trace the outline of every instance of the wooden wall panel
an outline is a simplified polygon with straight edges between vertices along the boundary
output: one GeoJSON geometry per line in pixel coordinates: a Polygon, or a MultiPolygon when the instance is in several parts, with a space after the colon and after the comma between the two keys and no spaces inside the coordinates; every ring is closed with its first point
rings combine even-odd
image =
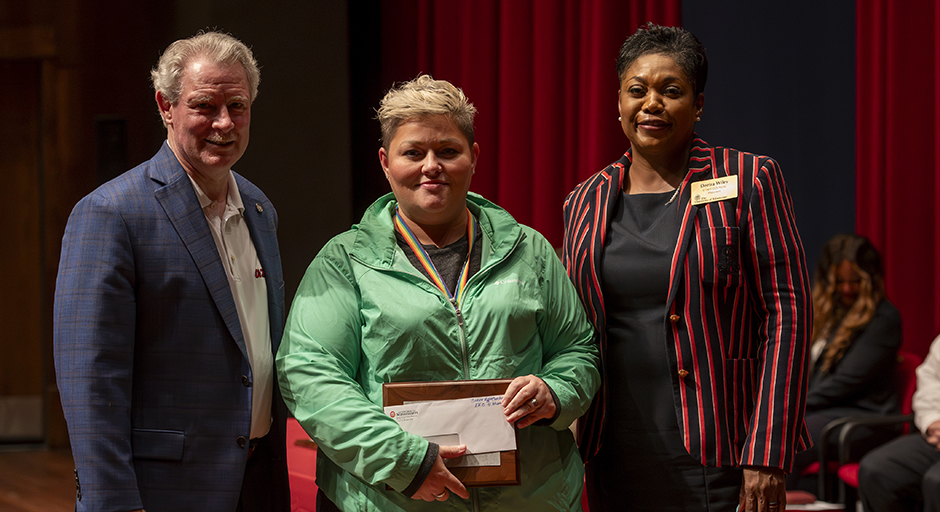
{"type": "Polygon", "coordinates": [[[13,249],[0,251],[0,268],[3,272],[0,286],[0,338],[0,374],[0,438],[42,438],[42,409],[29,404],[38,398],[40,405],[43,391],[43,337],[42,298],[44,277],[42,223],[44,213],[41,207],[40,126],[41,62],[37,60],[0,60],[0,100],[0,110],[4,118],[0,126],[0,139],[4,148],[0,151],[0,164],[9,195],[4,214],[4,237],[13,249]]]}

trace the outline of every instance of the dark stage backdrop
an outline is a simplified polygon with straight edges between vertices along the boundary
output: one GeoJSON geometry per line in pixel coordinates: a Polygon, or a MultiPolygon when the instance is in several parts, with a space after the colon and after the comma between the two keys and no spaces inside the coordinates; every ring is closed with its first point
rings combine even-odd
{"type": "Polygon", "coordinates": [[[886,0],[858,0],[857,5],[857,160],[857,231],[870,238],[883,252],[887,276],[887,293],[902,313],[904,349],[924,355],[940,329],[940,178],[937,171],[940,164],[940,0],[912,0],[905,2],[886,0]]]}
{"type": "Polygon", "coordinates": [[[811,273],[825,240],[838,233],[855,231],[870,237],[885,256],[889,298],[902,309],[905,349],[922,354],[940,329],[940,179],[937,172],[940,145],[940,0],[917,0],[897,6],[888,0],[757,2],[747,0],[695,1],[558,0],[503,2],[496,0],[364,0],[350,4],[355,215],[388,189],[376,159],[379,131],[372,110],[393,81],[409,80],[422,71],[459,84],[480,110],[476,126],[482,157],[472,188],[508,209],[517,219],[540,230],[557,246],[561,239],[561,201],[573,185],[617,158],[628,146],[617,124],[615,58],[622,40],[645,21],[685,26],[702,40],[708,51],[710,68],[703,119],[696,130],[708,142],[772,156],[781,164],[793,202],[811,273]]]}
{"type": "Polygon", "coordinates": [[[847,0],[821,2],[814,0],[794,0],[787,2],[754,2],[750,0],[728,0],[704,2],[688,0],[683,3],[683,26],[698,36],[706,47],[710,64],[703,119],[698,125],[699,134],[710,143],[771,156],[780,164],[791,196],[811,275],[823,244],[835,234],[854,231],[855,154],[854,149],[855,109],[854,62],[854,2],[847,0]]]}
{"type": "MultiPolygon", "coordinates": [[[[563,199],[576,184],[621,156],[628,146],[618,122],[615,61],[622,41],[647,19],[661,24],[680,24],[680,0],[650,1],[595,0],[580,2],[568,0],[510,1],[487,0],[386,0],[380,1],[381,91],[359,91],[365,95],[374,94],[368,103],[373,109],[392,82],[409,80],[423,72],[459,85],[478,109],[474,135],[480,146],[480,159],[471,189],[504,207],[519,221],[541,231],[556,247],[561,245],[563,228],[561,217],[563,199]]],[[[375,125],[371,148],[362,149],[368,155],[373,197],[358,199],[355,210],[360,211],[380,192],[388,190],[377,161],[378,129],[375,125]]],[[[354,46],[370,37],[368,29],[350,28],[354,46]]]]}

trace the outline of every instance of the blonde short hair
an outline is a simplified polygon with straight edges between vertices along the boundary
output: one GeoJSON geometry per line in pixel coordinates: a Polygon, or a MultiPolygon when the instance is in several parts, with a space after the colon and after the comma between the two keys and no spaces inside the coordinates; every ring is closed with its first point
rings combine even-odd
{"type": "Polygon", "coordinates": [[[404,122],[411,119],[442,115],[449,117],[464,135],[471,146],[474,142],[473,124],[476,108],[469,101],[461,89],[445,80],[435,80],[429,75],[421,75],[410,81],[394,85],[380,102],[376,118],[380,123],[382,134],[382,146],[387,150],[399,126],[404,122]]]}

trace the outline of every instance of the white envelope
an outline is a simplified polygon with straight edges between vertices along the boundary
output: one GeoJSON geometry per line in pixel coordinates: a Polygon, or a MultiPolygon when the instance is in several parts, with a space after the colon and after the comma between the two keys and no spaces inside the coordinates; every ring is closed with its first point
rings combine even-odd
{"type": "Polygon", "coordinates": [[[384,407],[384,412],[397,421],[404,431],[424,437],[452,434],[458,434],[460,443],[467,445],[467,453],[480,453],[516,450],[516,441],[513,425],[506,421],[501,403],[502,395],[461,399],[417,402],[402,405],[384,407]]]}

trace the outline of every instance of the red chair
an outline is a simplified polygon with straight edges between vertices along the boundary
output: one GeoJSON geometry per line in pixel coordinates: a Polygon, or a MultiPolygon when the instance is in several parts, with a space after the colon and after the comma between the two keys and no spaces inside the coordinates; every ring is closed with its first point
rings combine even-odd
{"type": "MultiPolygon", "coordinates": [[[[802,471],[801,475],[806,476],[816,475],[820,478],[817,491],[819,494],[818,499],[825,500],[825,493],[819,490],[822,488],[826,475],[834,473],[838,470],[838,461],[829,461],[825,470],[820,474],[820,462],[814,462],[808,466],[802,471]]],[[[805,493],[805,491],[787,491],[788,495],[788,503],[791,503],[790,494],[792,492],[795,497],[799,500],[805,500],[807,494],[813,496],[813,501],[817,497],[809,493],[805,493]]],[[[824,429],[822,436],[825,440],[829,431],[824,429]]],[[[814,440],[817,446],[820,444],[820,440],[814,440]]],[[[814,502],[812,501],[806,502],[800,501],[798,502],[802,504],[814,502]]],[[[834,424],[830,423],[827,427],[834,424]]],[[[797,503],[797,501],[792,501],[793,503],[797,503]]]]}
{"type": "Polygon", "coordinates": [[[294,418],[289,418],[287,424],[287,457],[291,495],[291,512],[316,512],[316,497],[318,489],[315,480],[317,451],[316,446],[300,425],[294,418]]]}
{"type": "Polygon", "coordinates": [[[583,490],[581,500],[582,508],[582,512],[589,512],[589,508],[587,496],[586,491],[586,485],[583,490]]]}
{"type": "MultiPolygon", "coordinates": [[[[856,499],[856,490],[858,486],[858,474],[859,466],[858,461],[849,461],[850,447],[849,440],[854,429],[861,426],[902,424],[902,435],[907,433],[913,420],[913,415],[911,405],[914,392],[916,388],[916,377],[915,370],[924,361],[919,356],[905,352],[899,352],[896,370],[897,387],[902,405],[902,414],[885,416],[863,416],[844,418],[835,421],[841,422],[832,429],[838,432],[838,464],[837,475],[840,481],[839,490],[839,503],[854,503],[856,499]]],[[[825,428],[829,431],[830,424],[825,428]]],[[[821,458],[824,452],[820,450],[821,458]]],[[[825,465],[830,468],[830,463],[825,465]]],[[[820,479],[821,485],[824,480],[820,479]]]]}

